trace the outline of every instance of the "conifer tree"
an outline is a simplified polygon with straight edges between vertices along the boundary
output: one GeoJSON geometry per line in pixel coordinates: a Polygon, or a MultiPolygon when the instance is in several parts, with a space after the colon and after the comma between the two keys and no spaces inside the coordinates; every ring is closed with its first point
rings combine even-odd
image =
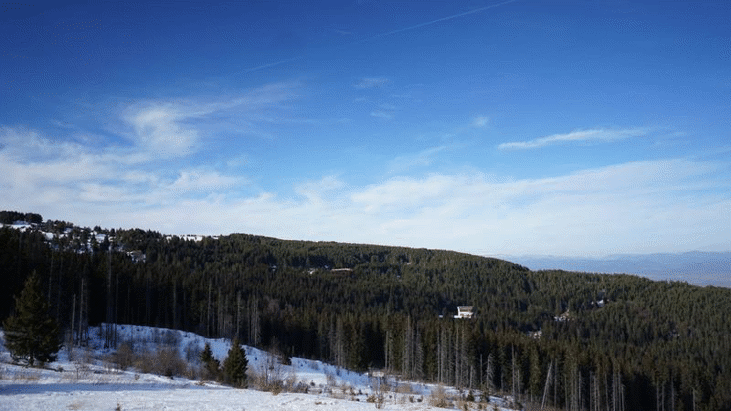
{"type": "Polygon", "coordinates": [[[233,341],[227,357],[223,363],[223,371],[225,382],[237,387],[244,387],[246,384],[246,372],[248,365],[248,360],[237,336],[233,341]]]}
{"type": "Polygon", "coordinates": [[[49,315],[49,305],[42,294],[40,281],[35,271],[27,280],[20,296],[15,298],[16,302],[15,314],[7,318],[3,323],[5,334],[6,345],[14,360],[25,360],[32,367],[37,359],[41,363],[54,361],[60,348],[59,339],[59,328],[55,319],[49,315]]]}
{"type": "Polygon", "coordinates": [[[219,374],[219,361],[215,358],[213,356],[211,348],[210,343],[206,342],[203,350],[200,355],[200,359],[208,378],[213,379],[217,379],[219,374]]]}

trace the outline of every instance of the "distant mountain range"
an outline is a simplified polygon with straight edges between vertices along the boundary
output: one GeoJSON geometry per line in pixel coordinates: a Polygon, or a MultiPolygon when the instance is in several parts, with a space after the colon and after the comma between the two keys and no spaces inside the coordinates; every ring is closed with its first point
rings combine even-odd
{"type": "Polygon", "coordinates": [[[634,254],[614,255],[601,258],[580,258],[549,256],[505,256],[499,257],[520,264],[533,270],[555,269],[597,273],[619,273],[634,274],[658,281],[683,281],[693,284],[705,286],[712,285],[731,288],[731,252],[709,252],[694,251],[682,253],[634,254]]]}

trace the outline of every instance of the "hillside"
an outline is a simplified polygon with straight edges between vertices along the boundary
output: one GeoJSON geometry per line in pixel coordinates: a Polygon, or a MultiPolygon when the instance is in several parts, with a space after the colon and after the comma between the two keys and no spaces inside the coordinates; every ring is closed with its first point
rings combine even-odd
{"type": "MultiPolygon", "coordinates": [[[[205,338],[188,332],[140,326],[119,325],[117,331],[122,346],[133,347],[134,351],[127,354],[142,357],[172,350],[186,363],[169,376],[157,375],[141,369],[139,360],[129,365],[113,350],[104,347],[102,327],[91,329],[91,338],[85,347],[63,348],[57,361],[35,369],[10,364],[10,357],[3,344],[3,333],[0,332],[0,404],[0,410],[46,409],[102,410],[107,409],[138,410],[161,409],[188,410],[296,410],[319,409],[350,411],[374,409],[373,397],[382,391],[384,398],[382,409],[423,411],[439,409],[429,404],[437,398],[438,388],[434,385],[397,380],[391,377],[382,379],[341,369],[319,361],[291,357],[291,364],[282,364],[270,353],[251,347],[245,347],[248,363],[249,389],[236,389],[198,376],[201,364],[197,356],[206,344],[210,345],[216,358],[222,362],[230,347],[230,340],[205,338]],[[280,391],[261,390],[260,383],[267,372],[285,386],[280,391]],[[269,370],[271,364],[276,364],[276,370],[269,370]]],[[[496,397],[487,399],[479,398],[472,407],[483,405],[497,411],[512,411],[504,399],[496,397]]],[[[449,403],[458,402],[464,394],[448,387],[443,390],[449,403]]]]}
{"type": "Polygon", "coordinates": [[[0,227],[0,273],[6,286],[0,292],[0,318],[8,315],[26,277],[35,270],[43,279],[54,314],[75,343],[87,339],[86,327],[103,321],[173,328],[197,333],[207,337],[238,337],[255,347],[275,347],[290,356],[330,361],[337,366],[358,370],[383,369],[406,378],[512,394],[525,404],[538,403],[543,399],[557,407],[577,409],[595,406],[637,410],[664,408],[731,409],[731,324],[723,318],[731,309],[731,289],[695,286],[679,282],[655,282],[631,275],[603,275],[554,271],[534,271],[506,261],[440,250],[284,240],[241,234],[216,237],[177,237],[149,231],[74,227],[70,222],[35,221],[0,227]],[[454,320],[458,305],[474,307],[472,320],[454,320]]]}

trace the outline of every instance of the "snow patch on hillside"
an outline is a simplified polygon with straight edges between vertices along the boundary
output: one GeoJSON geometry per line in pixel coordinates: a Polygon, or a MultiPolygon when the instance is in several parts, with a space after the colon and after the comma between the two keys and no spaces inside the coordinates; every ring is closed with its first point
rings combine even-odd
{"type": "MultiPolygon", "coordinates": [[[[376,379],[365,374],[349,371],[315,360],[292,358],[291,365],[279,365],[282,378],[292,378],[309,389],[307,394],[284,392],[278,394],[250,389],[236,389],[213,382],[146,374],[131,369],[123,370],[115,369],[108,357],[114,351],[104,347],[101,327],[90,328],[91,339],[86,348],[62,349],[56,361],[41,369],[12,364],[10,355],[4,344],[4,334],[0,331],[0,410],[39,409],[108,410],[118,408],[125,410],[173,409],[178,410],[337,410],[350,411],[375,409],[374,404],[366,401],[376,385],[376,379]]],[[[133,344],[135,351],[146,350],[153,352],[159,347],[176,347],[183,359],[192,352],[200,352],[206,343],[210,344],[214,357],[222,362],[226,358],[231,342],[226,339],[210,339],[188,332],[143,326],[119,325],[117,329],[118,341],[133,344]]],[[[391,388],[385,394],[384,410],[438,410],[427,403],[435,385],[389,379],[385,384],[391,388]]],[[[250,376],[265,372],[272,364],[271,354],[258,348],[245,346],[250,376]]],[[[484,409],[508,411],[507,402],[500,397],[491,397],[489,404],[482,404],[484,409]]],[[[447,394],[459,398],[459,391],[448,387],[447,394]]]]}

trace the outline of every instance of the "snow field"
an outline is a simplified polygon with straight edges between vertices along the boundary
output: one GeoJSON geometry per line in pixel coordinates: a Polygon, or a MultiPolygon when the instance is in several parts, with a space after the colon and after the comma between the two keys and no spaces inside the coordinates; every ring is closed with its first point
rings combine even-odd
{"type": "MultiPolygon", "coordinates": [[[[366,401],[372,393],[376,380],[367,375],[346,370],[318,361],[292,357],[291,365],[276,365],[276,377],[307,389],[307,393],[283,392],[277,394],[253,389],[236,389],[213,382],[146,374],[131,369],[123,371],[115,368],[108,359],[113,350],[103,349],[102,330],[98,327],[90,330],[89,348],[61,349],[57,360],[41,369],[12,364],[0,332],[0,410],[247,410],[337,410],[350,411],[375,409],[375,404],[366,401]]],[[[208,341],[215,358],[222,362],[226,358],[231,342],[225,339],[208,339],[192,333],[144,326],[118,325],[118,342],[129,342],[137,353],[142,350],[154,351],[160,347],[176,347],[182,359],[196,366],[197,355],[208,341]]],[[[435,385],[395,380],[390,379],[385,385],[383,410],[439,410],[429,405],[429,397],[435,385]]],[[[248,362],[249,382],[262,375],[273,365],[269,352],[245,345],[248,362]]],[[[502,398],[492,397],[490,404],[482,404],[483,409],[492,411],[494,405],[504,405],[502,398]]],[[[449,395],[458,395],[455,389],[447,389],[449,395]]],[[[499,406],[498,411],[510,410],[499,406]]]]}

